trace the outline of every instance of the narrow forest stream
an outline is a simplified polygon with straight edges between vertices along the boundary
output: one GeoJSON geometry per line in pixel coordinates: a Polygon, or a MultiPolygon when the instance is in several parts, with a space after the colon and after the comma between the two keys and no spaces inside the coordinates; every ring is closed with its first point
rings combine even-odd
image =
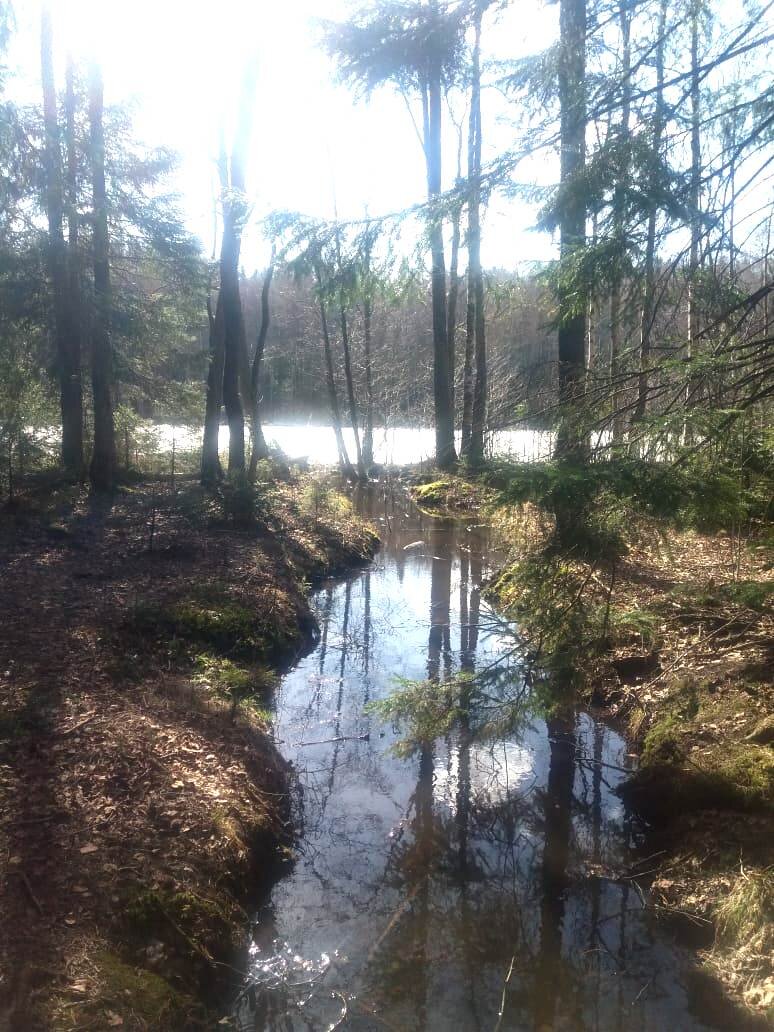
{"type": "Polygon", "coordinates": [[[460,722],[447,737],[403,760],[391,750],[400,733],[365,710],[368,703],[393,691],[396,678],[446,677],[452,671],[497,668],[502,675],[491,690],[527,695],[514,647],[514,632],[480,598],[480,585],[496,562],[486,527],[423,517],[405,497],[376,488],[359,502],[380,529],[383,547],[371,567],[320,591],[314,599],[322,632],[320,645],[284,678],[276,694],[275,738],[299,775],[297,860],[257,919],[250,959],[255,985],[242,997],[237,1016],[243,1029],[471,1030],[534,1029],[652,1030],[705,1028],[693,1014],[685,982],[692,958],[673,942],[668,922],[655,918],[629,874],[644,831],[613,791],[633,762],[623,738],[582,711],[571,721],[543,721],[526,707],[505,738],[476,740],[470,721],[460,722]]]}

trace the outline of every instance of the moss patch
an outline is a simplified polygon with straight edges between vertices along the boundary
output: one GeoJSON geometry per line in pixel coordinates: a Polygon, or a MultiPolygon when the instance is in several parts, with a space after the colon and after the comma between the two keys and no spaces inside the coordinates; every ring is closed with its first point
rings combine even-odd
{"type": "Polygon", "coordinates": [[[83,970],[72,984],[71,992],[74,998],[67,1005],[55,1007],[51,1017],[52,1027],[58,1032],[79,1028],[106,1028],[119,1027],[132,1032],[152,1029],[156,1032],[177,1032],[181,1029],[203,1027],[203,1012],[195,1001],[174,989],[162,976],[145,968],[127,963],[105,947],[89,952],[87,963],[81,965],[76,962],[75,971],[83,970]],[[86,996],[81,1003],[79,996],[86,996]]]}
{"type": "Polygon", "coordinates": [[[225,956],[242,941],[241,911],[234,903],[221,896],[216,900],[202,897],[191,891],[172,891],[156,888],[141,891],[127,901],[123,911],[123,923],[131,938],[143,940],[152,935],[172,944],[177,955],[191,950],[193,961],[209,960],[214,956],[225,956]]]}
{"type": "Polygon", "coordinates": [[[179,639],[202,648],[208,647],[222,653],[250,656],[264,656],[286,645],[292,637],[292,609],[286,593],[278,593],[273,619],[269,622],[265,613],[259,608],[252,609],[223,595],[213,592],[207,597],[191,597],[167,603],[138,604],[127,621],[127,629],[136,635],[169,641],[179,639]]]}
{"type": "Polygon", "coordinates": [[[735,691],[719,691],[712,682],[684,676],[674,682],[669,696],[662,703],[659,718],[652,722],[644,736],[640,769],[622,789],[632,803],[652,819],[702,809],[774,810],[774,749],[751,740],[745,731],[756,719],[756,711],[747,704],[738,684],[735,691]]]}
{"type": "MultiPolygon", "coordinates": [[[[625,459],[577,467],[557,463],[493,464],[469,482],[508,555],[502,571],[486,588],[487,598],[517,621],[524,645],[550,675],[549,692],[565,681],[575,684],[589,700],[629,727],[631,744],[642,746],[641,767],[621,793],[651,821],[647,855],[658,857],[652,897],[657,904],[695,917],[706,932],[717,922],[718,941],[697,973],[707,984],[700,994],[711,1001],[707,1017],[730,1028],[757,1027],[773,1005],[771,881],[774,804],[774,713],[771,686],[771,645],[774,626],[770,523],[770,484],[749,491],[735,478],[697,464],[692,470],[625,459]]],[[[435,475],[413,491],[420,505],[451,511],[462,492],[435,475]]]]}
{"type": "Polygon", "coordinates": [[[379,539],[347,501],[325,485],[318,508],[306,479],[284,477],[253,491],[232,490],[227,499],[186,481],[137,483],[96,505],[86,492],[72,491],[56,513],[57,531],[30,515],[21,537],[14,522],[1,544],[14,563],[14,590],[0,594],[2,670],[14,669],[5,686],[0,745],[15,752],[0,786],[6,857],[20,857],[20,869],[30,870],[39,909],[21,892],[10,894],[4,911],[3,969],[18,1028],[173,1030],[215,1027],[232,978],[252,910],[289,853],[288,769],[266,732],[270,667],[281,667],[314,641],[316,625],[306,598],[309,583],[372,556],[379,539]],[[185,996],[197,997],[200,1021],[185,996]],[[46,612],[46,621],[31,621],[30,612],[46,612]]]}
{"type": "Polygon", "coordinates": [[[480,480],[462,475],[446,474],[427,480],[420,480],[411,486],[411,495],[419,508],[432,515],[474,516],[489,512],[497,493],[489,488],[480,480]]]}

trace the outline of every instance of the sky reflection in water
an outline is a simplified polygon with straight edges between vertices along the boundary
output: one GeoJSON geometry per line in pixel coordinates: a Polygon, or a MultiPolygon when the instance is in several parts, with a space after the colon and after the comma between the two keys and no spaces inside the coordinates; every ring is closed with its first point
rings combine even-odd
{"type": "Polygon", "coordinates": [[[379,493],[364,502],[383,531],[384,548],[371,569],[320,592],[315,600],[323,635],[318,647],[285,678],[276,698],[276,736],[300,775],[300,855],[290,874],[277,885],[257,927],[251,963],[260,984],[253,1010],[245,1004],[240,1015],[245,1028],[294,1030],[327,1028],[420,1030],[575,1029],[628,1030],[704,1028],[691,1013],[682,978],[686,960],[643,908],[637,887],[624,878],[629,846],[639,831],[613,791],[630,759],[620,737],[585,714],[565,722],[526,716],[506,741],[475,742],[465,724],[408,760],[391,753],[397,732],[363,711],[368,702],[392,691],[396,677],[422,678],[487,667],[500,657],[512,667],[511,686],[521,686],[511,632],[479,598],[489,556],[485,530],[424,519],[402,498],[379,493]]]}

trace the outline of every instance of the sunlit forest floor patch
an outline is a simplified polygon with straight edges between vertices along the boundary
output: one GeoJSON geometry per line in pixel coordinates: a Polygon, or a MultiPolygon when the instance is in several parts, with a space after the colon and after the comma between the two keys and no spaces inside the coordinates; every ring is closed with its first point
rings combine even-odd
{"type": "Polygon", "coordinates": [[[458,513],[493,522],[507,558],[487,589],[491,600],[513,617],[534,663],[625,728],[640,757],[639,770],[624,788],[628,800],[653,826],[653,898],[669,912],[679,911],[713,933],[704,955],[708,966],[752,1011],[770,1013],[774,1004],[772,865],[774,861],[774,715],[774,565],[765,511],[748,504],[743,520],[734,504],[726,511],[669,473],[672,512],[660,511],[658,473],[648,472],[652,503],[631,467],[623,471],[637,489],[618,490],[615,471],[604,470],[607,483],[588,493],[547,463],[543,469],[488,469],[480,476],[426,478],[412,489],[425,510],[458,513]],[[578,525],[559,535],[551,503],[574,492],[582,498],[578,525]]]}
{"type": "Polygon", "coordinates": [[[206,493],[192,482],[129,484],[107,502],[72,487],[38,494],[33,485],[2,518],[3,577],[0,654],[0,819],[3,921],[0,931],[4,1015],[16,1028],[211,1028],[207,1007],[236,976],[248,920],[246,909],[284,857],[288,843],[287,767],[266,733],[274,671],[316,640],[316,626],[305,598],[310,581],[370,557],[377,539],[344,499],[320,481],[288,479],[276,484],[206,493]],[[200,984],[212,995],[203,1002],[200,984]]]}

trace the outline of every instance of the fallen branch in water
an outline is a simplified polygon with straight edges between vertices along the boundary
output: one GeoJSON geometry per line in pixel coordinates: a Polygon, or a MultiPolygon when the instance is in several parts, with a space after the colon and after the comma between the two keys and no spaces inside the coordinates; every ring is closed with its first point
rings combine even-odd
{"type": "Polygon", "coordinates": [[[308,742],[304,742],[298,743],[298,747],[302,747],[336,743],[347,741],[359,741],[370,740],[370,733],[366,733],[356,736],[343,736],[335,737],[323,740],[308,742]]]}
{"type": "Polygon", "coordinates": [[[401,903],[392,916],[385,928],[369,951],[368,956],[369,962],[403,915],[424,883],[420,881],[406,898],[401,903]]]}
{"type": "Polygon", "coordinates": [[[505,1009],[507,988],[513,973],[515,958],[515,953],[511,958],[510,965],[503,984],[500,1007],[498,1013],[498,1019],[493,1032],[499,1032],[501,1027],[505,1009]]]}

